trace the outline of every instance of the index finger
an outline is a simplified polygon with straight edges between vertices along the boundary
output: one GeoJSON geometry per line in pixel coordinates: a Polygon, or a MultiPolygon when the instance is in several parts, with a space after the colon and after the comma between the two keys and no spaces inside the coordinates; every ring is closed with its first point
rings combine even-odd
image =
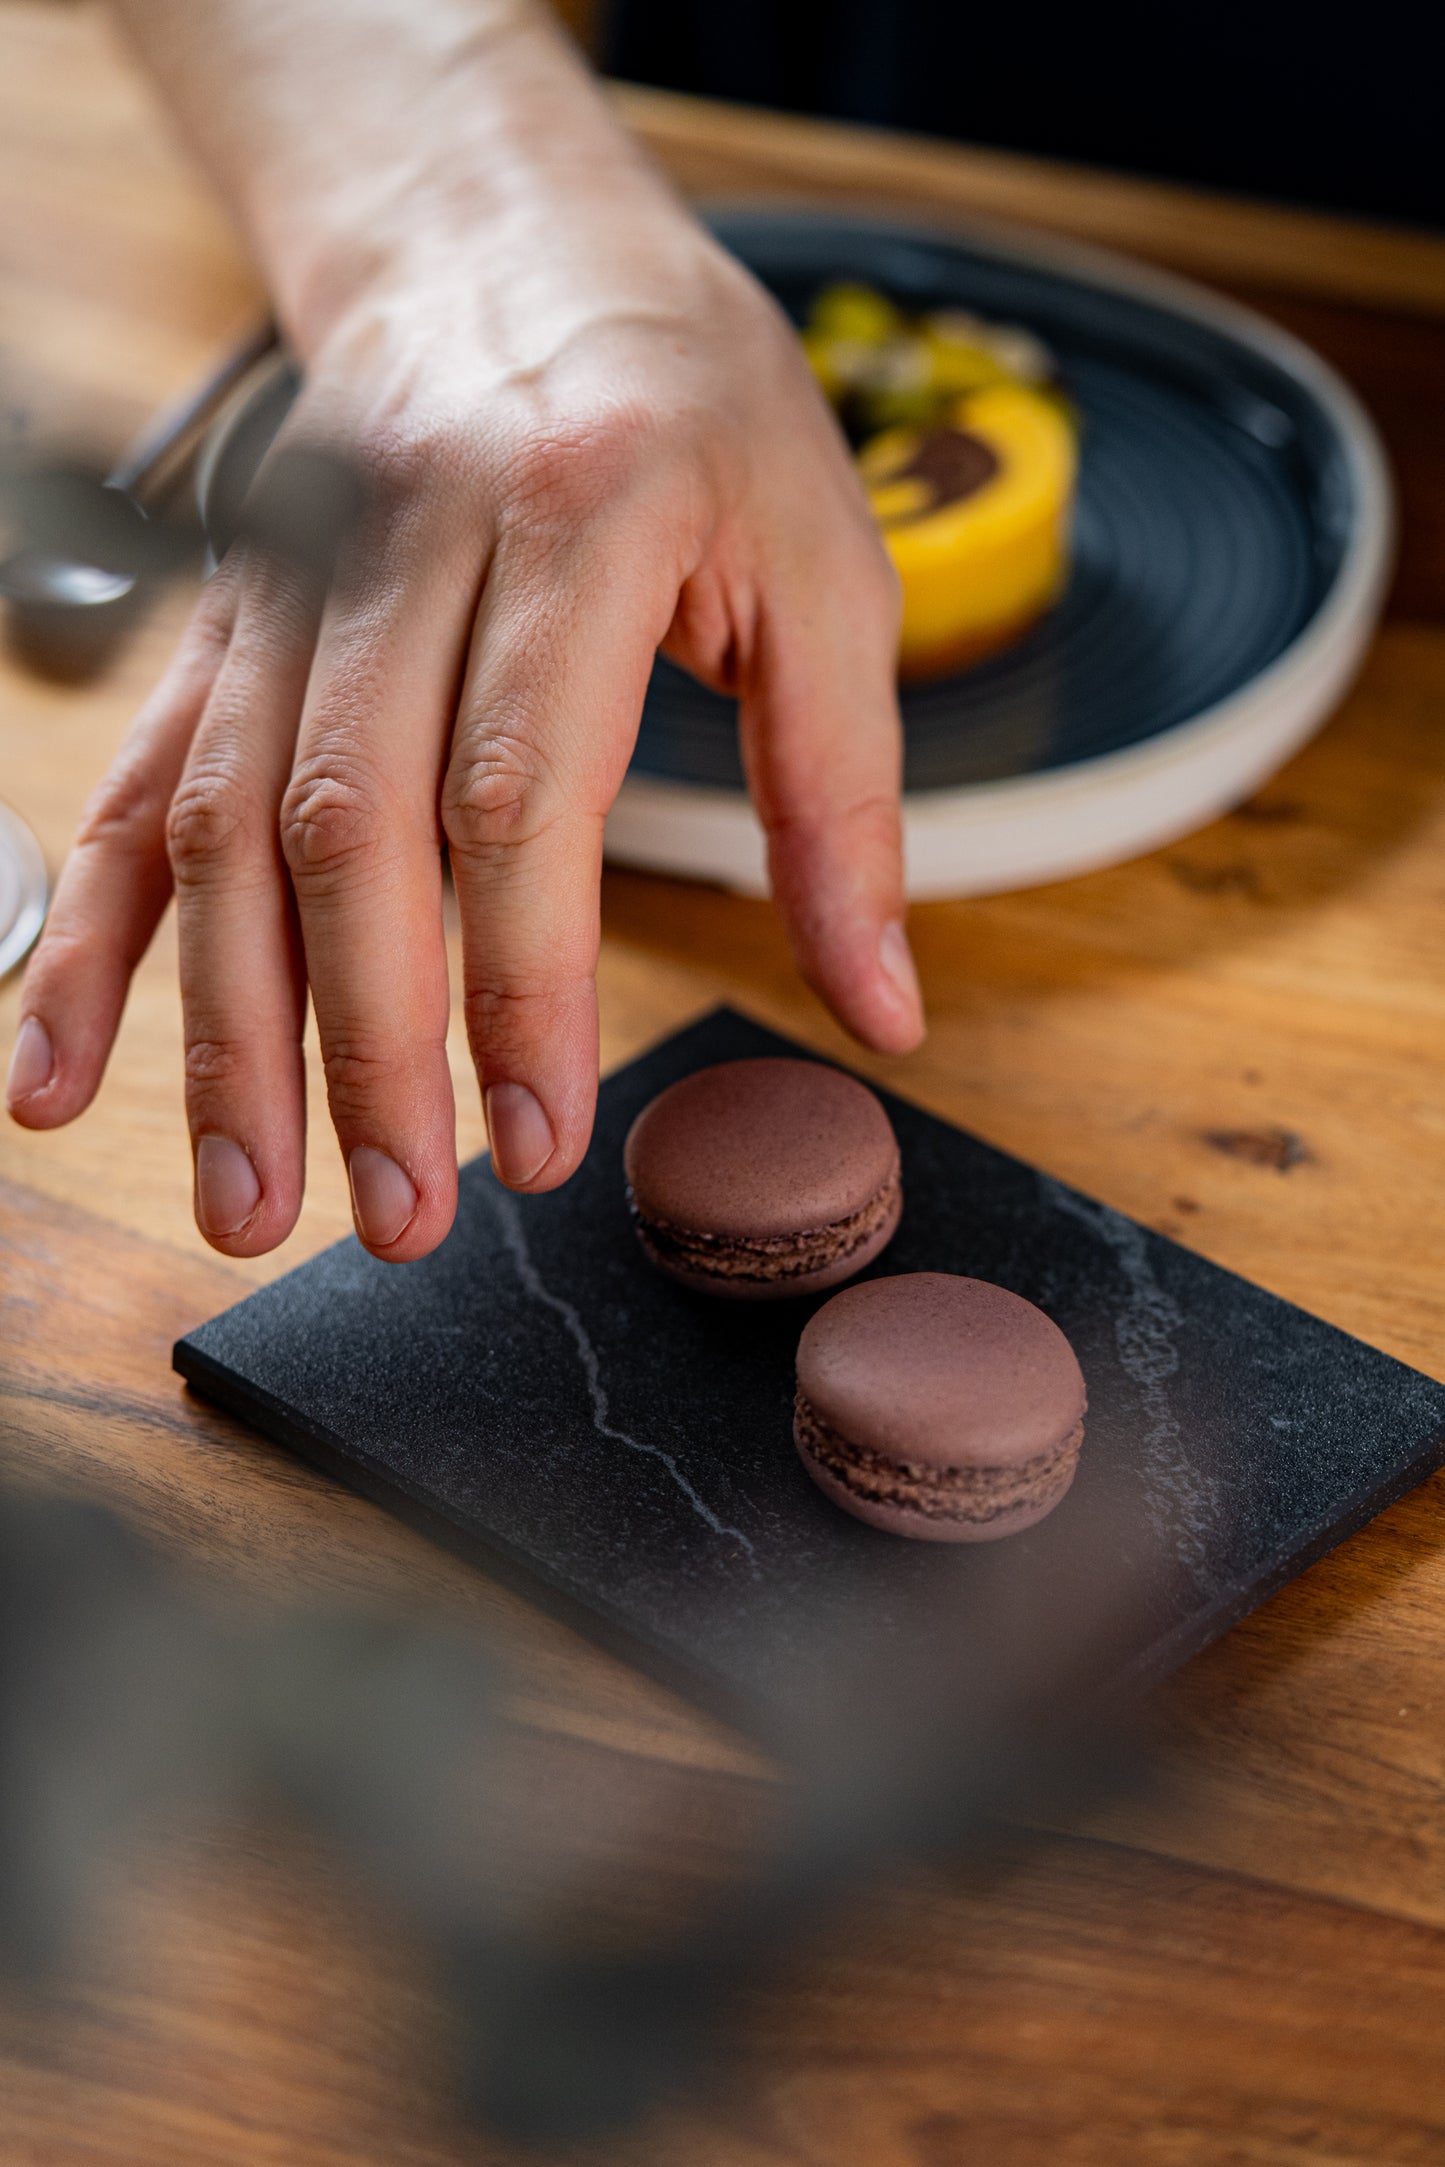
{"type": "Polygon", "coordinates": [[[906,935],[901,795],[902,731],[896,688],[897,590],[867,557],[850,563],[822,554],[805,579],[778,580],[761,599],[741,706],[742,749],[750,787],[767,836],[773,890],[803,975],[856,1037],[886,1053],[908,1052],[924,1035],[922,999],[906,935]]]}
{"type": "Polygon", "coordinates": [[[485,1106],[495,1171],[512,1188],[540,1190],[556,1187],[575,1169],[589,1142],[599,1072],[595,982],[604,822],[630,757],[653,659],[672,607],[655,593],[656,569],[594,541],[579,551],[498,550],[483,600],[441,805],[463,928],[465,1022],[485,1106]]]}

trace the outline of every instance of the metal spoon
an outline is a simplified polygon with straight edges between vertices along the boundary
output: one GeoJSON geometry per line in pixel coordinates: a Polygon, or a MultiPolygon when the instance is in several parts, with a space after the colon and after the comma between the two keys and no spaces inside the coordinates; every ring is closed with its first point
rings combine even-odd
{"type": "Polygon", "coordinates": [[[73,677],[90,673],[107,654],[118,632],[132,622],[147,577],[174,554],[175,535],[167,533],[159,517],[174,500],[202,439],[224,402],[277,346],[276,328],[269,322],[249,334],[202,383],[154,418],[103,481],[74,468],[31,476],[10,488],[20,504],[19,524],[28,537],[0,562],[0,597],[11,606],[10,637],[24,659],[49,673],[73,677]]]}

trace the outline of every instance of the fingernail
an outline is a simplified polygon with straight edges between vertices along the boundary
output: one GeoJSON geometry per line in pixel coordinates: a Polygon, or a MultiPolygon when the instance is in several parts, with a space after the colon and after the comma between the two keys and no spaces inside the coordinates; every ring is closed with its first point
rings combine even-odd
{"type": "Polygon", "coordinates": [[[884,927],[879,944],[879,958],[882,969],[902,1000],[921,1016],[923,1003],[921,989],[913,957],[901,921],[891,921],[884,927]]]}
{"type": "Polygon", "coordinates": [[[53,1047],[48,1032],[38,1017],[28,1016],[21,1023],[14,1042],[6,1089],[7,1105],[13,1107],[48,1083],[54,1067],[53,1047]]]}
{"type": "Polygon", "coordinates": [[[372,1147],[358,1145],[349,1156],[348,1169],[353,1207],[359,1233],[368,1246],[383,1248],[395,1242],[410,1223],[418,1207],[418,1190],[403,1168],[383,1152],[372,1147]]]}
{"type": "Polygon", "coordinates": [[[502,1181],[510,1187],[525,1186],[540,1171],[555,1150],[555,1137],[546,1113],[535,1095],[525,1086],[511,1081],[488,1086],[483,1098],[494,1169],[502,1181]]]}
{"type": "Polygon", "coordinates": [[[250,1219],[260,1201],[261,1186],[253,1164],[243,1148],[228,1138],[208,1133],[198,1140],[195,1163],[196,1193],[196,1216],[202,1232],[213,1237],[237,1233],[250,1219]]]}

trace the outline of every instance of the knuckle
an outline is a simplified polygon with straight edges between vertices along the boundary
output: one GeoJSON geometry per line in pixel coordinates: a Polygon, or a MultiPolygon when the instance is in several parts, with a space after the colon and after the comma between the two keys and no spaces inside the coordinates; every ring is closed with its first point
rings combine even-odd
{"type": "Polygon", "coordinates": [[[80,981],[88,966],[93,968],[97,952],[94,927],[57,916],[52,918],[43,929],[25,972],[23,981],[27,999],[43,1009],[46,999],[62,989],[68,981],[80,981]]]}
{"type": "Polygon", "coordinates": [[[354,545],[347,553],[342,591],[382,581],[399,554],[421,546],[438,519],[459,517],[463,503],[474,508],[484,462],[484,437],[475,414],[442,401],[423,409],[373,413],[348,441],[347,457],[352,474],[353,496],[344,528],[354,545]]]}
{"type": "Polygon", "coordinates": [[[470,1046],[484,1049],[492,1061],[531,1049],[565,1027],[581,999],[591,1000],[598,944],[593,939],[584,955],[574,961],[563,958],[547,970],[517,970],[468,984],[463,995],[463,1016],[470,1046]]]}
{"type": "Polygon", "coordinates": [[[397,1053],[388,1051],[378,1042],[360,1037],[329,1041],[323,1049],[323,1067],[329,1104],[334,1121],[343,1125],[363,1121],[375,1108],[379,1098],[395,1081],[402,1064],[397,1053]]]}
{"type": "Polygon", "coordinates": [[[246,1064],[246,1051],[241,1041],[234,1039],[202,1039],[190,1040],[186,1045],[184,1061],[185,1081],[189,1091],[207,1090],[232,1084],[243,1074],[246,1064]]]}
{"type": "Polygon", "coordinates": [[[335,763],[296,772],[287,788],[280,813],[280,838],[285,861],[295,883],[324,884],[376,860],[381,856],[381,825],[375,797],[360,779],[335,763]]]}
{"type": "Polygon", "coordinates": [[[466,858],[536,840],[548,825],[549,769],[543,756],[524,734],[495,730],[457,759],[448,778],[442,805],[442,824],[450,848],[466,858]]]}
{"type": "Polygon", "coordinates": [[[875,792],[852,800],[839,809],[838,820],[863,847],[883,849],[897,846],[901,833],[901,804],[896,792],[875,792]]]}
{"type": "Polygon", "coordinates": [[[660,418],[640,401],[618,400],[591,413],[579,414],[527,432],[513,453],[505,501],[514,518],[545,527],[574,525],[626,491],[658,438],[660,418]]]}
{"type": "Polygon", "coordinates": [[[193,666],[204,675],[214,676],[222,666],[228,654],[237,612],[239,574],[236,559],[228,552],[218,569],[205,584],[182,638],[177,661],[193,666]]]}
{"type": "Polygon", "coordinates": [[[171,868],[179,886],[207,878],[218,866],[229,862],[253,840],[251,810],[242,791],[230,777],[213,773],[197,773],[184,778],[170,804],[166,822],[166,842],[171,868]]]}
{"type": "Polygon", "coordinates": [[[125,762],[110,771],[86,804],[76,835],[76,847],[100,847],[129,857],[153,849],[163,828],[166,810],[164,797],[151,775],[138,763],[125,762]]]}
{"type": "Polygon", "coordinates": [[[901,834],[901,806],[897,794],[886,791],[872,791],[849,797],[839,797],[805,805],[789,805],[770,808],[767,826],[774,840],[793,842],[809,850],[842,844],[851,854],[871,855],[875,851],[896,848],[901,834]]]}
{"type": "Polygon", "coordinates": [[[431,417],[410,413],[403,417],[374,417],[359,442],[357,456],[370,499],[385,513],[394,513],[398,507],[426,493],[456,460],[462,432],[451,416],[440,414],[431,417]]]}

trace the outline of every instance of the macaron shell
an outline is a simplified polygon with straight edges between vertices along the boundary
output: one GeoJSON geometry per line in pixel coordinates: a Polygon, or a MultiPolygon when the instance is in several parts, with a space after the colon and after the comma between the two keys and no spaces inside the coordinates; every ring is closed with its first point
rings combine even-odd
{"type": "Polygon", "coordinates": [[[864,1208],[898,1171],[898,1148],[887,1116],[877,1097],[859,1080],[825,1064],[784,1058],[761,1058],[722,1064],[698,1071],[661,1093],[634,1121],[623,1150],[626,1175],[642,1217],[724,1238],[766,1239],[830,1225],[864,1208]]]}
{"type": "Polygon", "coordinates": [[[768,1301],[793,1298],[825,1291],[853,1277],[882,1252],[896,1233],[902,1214],[901,1190],[885,1221],[864,1243],[815,1272],[783,1274],[773,1279],[729,1277],[721,1274],[690,1271],[650,1248],[644,1228],[639,1227],[639,1237],[652,1262],[681,1285],[710,1297],[743,1301],[768,1301]]]}
{"type": "Polygon", "coordinates": [[[940,1468],[1014,1466],[1062,1445],[1084,1415],[1087,1395],[1077,1359],[1065,1335],[1035,1305],[999,1286],[950,1274],[918,1273],[874,1280],[837,1294],[811,1318],[800,1339],[797,1361],[798,1385],[818,1414],[841,1437],[891,1459],[940,1468]]]}
{"type": "Polygon", "coordinates": [[[824,1495],[855,1518],[884,1533],[938,1543],[980,1543],[1002,1539],[1035,1526],[1055,1510],[1071,1487],[1078,1464],[1077,1455],[1070,1459],[1058,1484],[1040,1497],[985,1521],[941,1517],[858,1496],[813,1458],[795,1437],[795,1444],[806,1471],[824,1495]]]}

